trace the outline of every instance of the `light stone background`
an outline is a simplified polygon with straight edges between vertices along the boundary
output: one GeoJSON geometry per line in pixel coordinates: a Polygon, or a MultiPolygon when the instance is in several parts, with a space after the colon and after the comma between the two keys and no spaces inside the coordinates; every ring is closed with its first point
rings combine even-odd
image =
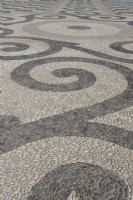
{"type": "MultiPolygon", "coordinates": [[[[129,24],[133,23],[133,3],[123,1],[119,2],[106,0],[74,1],[68,0],[46,1],[32,0],[14,1],[2,0],[2,5],[0,9],[2,13],[2,27],[0,30],[0,52],[1,74],[1,114],[2,118],[0,153],[0,200],[26,200],[35,190],[39,181],[49,172],[63,165],[80,162],[93,164],[109,170],[119,176],[127,185],[129,193],[128,200],[133,200],[133,111],[133,96],[132,83],[133,77],[132,73],[133,69],[133,26],[129,24]],[[81,69],[90,72],[95,76],[96,82],[87,88],[75,90],[71,87],[71,91],[58,91],[54,92],[50,90],[52,84],[64,85],[71,84],[78,80],[82,73],[77,75],[68,75],[68,77],[61,77],[53,76],[52,72],[58,69],[60,71],[65,68],[74,70],[81,69]],[[35,84],[28,83],[22,73],[17,76],[14,72],[22,65],[24,73],[29,66],[33,66],[35,62],[37,65],[29,71],[29,75],[35,84]],[[49,84],[49,91],[43,91],[40,88],[34,89],[37,83],[49,84]],[[93,133],[93,137],[84,134],[85,123],[91,123],[94,127],[86,130],[93,133]],[[114,137],[116,129],[118,130],[119,140],[113,138],[110,143],[107,137],[114,137]],[[44,133],[54,131],[54,126],[58,133],[44,137],[44,133]],[[81,26],[81,29],[70,29],[69,26],[81,26]],[[23,44],[29,45],[29,49],[23,50],[23,44]],[[33,134],[30,139],[26,135],[26,131],[33,134]],[[116,44],[117,50],[111,48],[110,44],[116,44]],[[90,27],[91,29],[82,30],[82,26],[90,27]],[[46,62],[46,58],[53,59],[53,62],[46,62]],[[107,131],[106,139],[101,135],[107,131]],[[100,134],[102,139],[97,139],[97,133],[100,134]],[[59,60],[63,58],[68,58],[66,62],[59,60]],[[86,58],[86,62],[81,62],[82,58],[86,58]],[[67,135],[62,134],[63,127],[67,135]],[[75,58],[76,61],[69,60],[69,58],[75,58]],[[72,124],[76,124],[74,128],[72,130],[72,124]],[[123,52],[122,48],[128,51],[123,52]],[[125,41],[129,43],[123,45],[125,41]],[[18,48],[14,44],[19,44],[18,48]],[[42,59],[44,64],[40,64],[42,59]],[[61,123],[65,123],[65,128],[61,123]],[[125,138],[125,143],[121,141],[125,138]]],[[[67,196],[67,200],[78,200],[79,197],[73,189],[67,196]]]]}

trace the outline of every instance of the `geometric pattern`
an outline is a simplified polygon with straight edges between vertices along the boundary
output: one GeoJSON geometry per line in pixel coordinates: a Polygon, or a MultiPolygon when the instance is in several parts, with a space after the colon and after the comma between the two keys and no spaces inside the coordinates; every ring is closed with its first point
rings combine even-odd
{"type": "Polygon", "coordinates": [[[0,200],[7,200],[89,200],[133,200],[133,79],[133,7],[132,0],[89,0],[85,1],[81,0],[21,0],[2,0],[0,9],[2,26],[0,29],[0,41],[1,83],[1,89],[0,144],[0,175],[1,179],[0,190],[0,200]]]}

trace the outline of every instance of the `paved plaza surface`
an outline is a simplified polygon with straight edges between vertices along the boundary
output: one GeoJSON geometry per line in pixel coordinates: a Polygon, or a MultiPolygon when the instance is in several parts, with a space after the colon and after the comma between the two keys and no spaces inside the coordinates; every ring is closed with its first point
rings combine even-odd
{"type": "Polygon", "coordinates": [[[2,26],[0,29],[0,61],[2,68],[2,73],[1,114],[0,153],[0,200],[133,200],[133,0],[1,0],[1,16],[2,26]]]}

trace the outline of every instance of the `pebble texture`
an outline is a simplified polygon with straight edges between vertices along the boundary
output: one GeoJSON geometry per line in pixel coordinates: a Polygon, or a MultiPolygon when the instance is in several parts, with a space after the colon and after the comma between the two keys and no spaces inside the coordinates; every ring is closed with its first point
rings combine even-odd
{"type": "Polygon", "coordinates": [[[133,5],[132,0],[89,0],[85,1],[79,0],[2,0],[0,9],[1,13],[0,44],[1,82],[1,92],[0,141],[0,200],[133,200],[133,79],[133,5]]]}
{"type": "Polygon", "coordinates": [[[49,200],[56,199],[68,199],[69,192],[71,194],[71,190],[75,190],[77,198],[87,200],[88,198],[91,200],[108,200],[112,198],[117,199],[125,200],[128,199],[128,189],[124,181],[109,171],[97,166],[88,164],[86,163],[78,163],[74,164],[71,164],[63,166],[61,166],[57,169],[53,171],[52,171],[48,174],[35,185],[32,190],[32,194],[27,198],[28,200],[37,199],[51,199],[49,200]]]}
{"type": "Polygon", "coordinates": [[[114,145],[111,143],[96,139],[83,137],[71,136],[63,137],[57,137],[45,139],[40,140],[36,142],[29,143],[6,153],[1,156],[1,174],[0,174],[2,182],[1,190],[4,195],[3,200],[7,195],[9,200],[14,198],[17,199],[19,195],[20,191],[25,200],[31,193],[32,187],[38,183],[48,173],[54,170],[62,165],[80,162],[100,166],[105,169],[111,170],[115,174],[125,181],[126,185],[128,186],[129,196],[128,196],[130,200],[132,196],[132,161],[133,153],[130,149],[124,148],[118,145],[114,145]],[[8,195],[6,192],[8,189],[8,195]]]}
{"type": "Polygon", "coordinates": [[[66,28],[79,30],[83,30],[92,29],[90,27],[86,26],[69,26],[66,28]]]}

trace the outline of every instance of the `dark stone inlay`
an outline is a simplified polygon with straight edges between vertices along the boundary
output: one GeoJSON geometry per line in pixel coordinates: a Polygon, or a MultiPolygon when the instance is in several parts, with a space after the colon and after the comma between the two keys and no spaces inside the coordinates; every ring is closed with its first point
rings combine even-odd
{"type": "Polygon", "coordinates": [[[48,50],[33,54],[28,55],[12,56],[0,56],[0,60],[17,60],[26,59],[42,57],[50,55],[55,53],[61,51],[63,47],[72,49],[86,53],[92,55],[102,58],[110,60],[122,62],[129,63],[133,64],[133,60],[129,59],[121,58],[122,57],[117,57],[100,52],[89,49],[84,48],[76,45],[79,45],[76,43],[65,42],[52,40],[42,38],[26,37],[6,36],[6,38],[11,39],[29,39],[34,41],[38,41],[45,42],[49,45],[49,49],[48,50]]]}
{"type": "Polygon", "coordinates": [[[84,48],[76,45],[72,46],[74,47],[70,47],[72,48],[79,51],[87,53],[91,55],[94,55],[101,58],[107,59],[112,61],[116,61],[120,62],[129,63],[133,64],[133,60],[129,59],[121,58],[122,57],[117,57],[110,55],[100,52],[89,49],[84,48]]]}
{"type": "Polygon", "coordinates": [[[123,48],[123,45],[129,44],[133,44],[133,41],[123,41],[121,42],[116,42],[110,45],[111,48],[117,51],[126,53],[133,54],[133,49],[132,51],[127,49],[123,48]]]}
{"type": "MultiPolygon", "coordinates": [[[[11,36],[13,37],[6,37],[7,40],[7,38],[10,39],[17,39],[19,42],[19,39],[26,39],[34,41],[40,41],[45,43],[49,45],[49,48],[47,50],[32,54],[11,56],[10,55],[8,56],[0,55],[0,60],[16,60],[29,59],[33,58],[42,57],[53,54],[60,51],[63,47],[64,45],[65,47],[65,43],[60,43],[63,45],[58,44],[57,46],[57,42],[56,42],[49,40],[40,38],[24,37],[17,37],[11,36]]],[[[15,43],[18,44],[15,42],[2,42],[2,45],[6,45],[5,46],[10,44],[11,46],[15,44],[15,43]]],[[[14,49],[14,47],[10,47],[10,49],[8,46],[8,48],[12,53],[12,49],[14,49]]],[[[21,47],[22,46],[26,44],[21,43],[21,47]]],[[[69,46],[70,46],[69,42],[68,45],[69,46]]],[[[16,51],[16,48],[15,49],[16,51]]]]}
{"type": "Polygon", "coordinates": [[[80,30],[86,30],[91,29],[91,27],[85,26],[68,26],[67,28],[71,29],[80,30]]]}
{"type": "MultiPolygon", "coordinates": [[[[43,91],[51,91],[56,92],[60,91],[62,92],[75,90],[82,89],[86,88],[91,85],[94,84],[95,80],[95,77],[91,73],[84,70],[78,69],[62,69],[58,70],[58,75],[60,71],[60,75],[62,72],[62,76],[65,77],[67,72],[67,76],[77,75],[79,79],[79,81],[71,84],[52,84],[42,83],[32,78],[29,73],[34,68],[40,65],[56,62],[69,62],[88,63],[106,66],[107,67],[112,68],[112,63],[102,61],[98,60],[91,59],[78,57],[56,57],[52,58],[47,58],[31,61],[28,62],[23,64],[18,67],[11,73],[11,77],[14,81],[23,86],[27,87],[31,89],[43,91]]],[[[117,64],[113,64],[113,69],[117,69],[118,65],[117,64]]]]}
{"type": "Polygon", "coordinates": [[[100,16],[100,13],[96,13],[94,16],[98,17],[97,18],[97,19],[94,18],[93,20],[93,14],[92,16],[85,15],[83,16],[78,16],[78,18],[88,20],[101,21],[116,22],[122,22],[126,21],[127,23],[127,21],[126,17],[118,16],[120,15],[113,17],[115,16],[100,16]],[[99,14],[99,16],[97,15],[99,14]]]}
{"type": "MultiPolygon", "coordinates": [[[[95,75],[86,70],[71,68],[59,69],[52,72],[52,73],[54,76],[63,77],[61,78],[69,77],[75,75],[78,77],[78,81],[72,82],[73,83],[61,84],[53,84],[43,83],[36,80],[31,77],[29,73],[35,67],[44,64],[55,62],[66,62],[68,61],[68,65],[70,65],[69,62],[73,61],[76,62],[80,62],[80,61],[74,58],[73,59],[65,58],[64,59],[60,58],[52,58],[50,59],[45,59],[39,60],[39,62],[36,60],[23,64],[14,70],[11,74],[11,78],[18,83],[22,85],[31,89],[43,91],[61,92],[65,92],[79,90],[87,88],[95,83],[96,80],[95,75]]],[[[81,62],[84,62],[84,60],[81,61],[81,62]]]]}
{"type": "Polygon", "coordinates": [[[9,47],[1,48],[2,51],[8,52],[12,52],[23,51],[29,49],[29,45],[22,43],[7,42],[0,42],[0,46],[11,46],[13,47],[9,47]]]}
{"type": "MultiPolygon", "coordinates": [[[[133,150],[133,132],[125,130],[122,128],[118,128],[114,126],[88,122],[89,120],[111,113],[115,112],[128,108],[133,105],[133,73],[130,69],[118,64],[112,63],[105,61],[93,59],[75,57],[63,58],[58,57],[56,58],[50,58],[33,61],[28,62],[24,68],[16,68],[12,74],[12,78],[20,84],[22,80],[23,85],[28,83],[23,83],[23,71],[27,70],[29,71],[28,67],[31,67],[37,63],[42,63],[52,61],[58,62],[71,61],[88,62],[97,64],[105,66],[115,70],[122,74],[126,78],[128,85],[125,91],[118,95],[114,97],[103,102],[92,105],[93,106],[84,107],[67,112],[54,116],[40,119],[36,121],[21,125],[17,127],[13,126],[10,131],[8,126],[4,126],[1,132],[0,136],[0,140],[3,141],[0,149],[2,153],[16,148],[24,144],[43,139],[43,138],[59,136],[71,136],[90,137],[95,138],[113,143],[133,150]],[[22,70],[22,74],[19,74],[21,70],[22,70]]],[[[6,122],[8,120],[8,116],[2,116],[6,122]]],[[[13,120],[17,119],[13,117],[13,120]]]]}
{"type": "Polygon", "coordinates": [[[105,19],[110,19],[112,17],[106,16],[101,16],[98,18],[105,19]]]}
{"type": "MultiPolygon", "coordinates": [[[[19,83],[28,84],[23,82],[23,74],[25,70],[29,71],[28,67],[32,67],[37,63],[42,63],[52,61],[72,61],[77,60],[99,64],[114,69],[120,73],[127,79],[128,85],[127,89],[120,94],[113,98],[97,104],[83,108],[81,108],[51,117],[46,118],[33,122],[22,125],[17,129],[14,127],[10,136],[5,143],[1,146],[1,151],[4,152],[15,148],[24,144],[48,137],[61,136],[72,136],[70,135],[85,137],[91,137],[103,140],[117,144],[130,149],[133,149],[133,133],[124,129],[102,124],[96,123],[91,123],[87,121],[96,117],[97,117],[118,111],[125,108],[125,109],[133,105],[133,73],[130,69],[118,64],[110,63],[106,61],[89,59],[85,58],[56,58],[50,58],[39,60],[34,63],[36,61],[30,61],[30,66],[28,61],[28,64],[22,68],[20,67],[15,69],[12,74],[12,78],[19,83]],[[19,137],[23,134],[23,138],[19,137]],[[22,75],[20,72],[22,69],[22,75]]],[[[5,140],[7,130],[6,126],[5,126],[1,140],[5,140]]],[[[3,116],[5,119],[6,121],[6,116],[3,116]]]]}
{"type": "MultiPolygon", "coordinates": [[[[98,139],[110,142],[125,147],[129,149],[133,149],[133,132],[125,130],[121,128],[116,128],[118,127],[103,124],[87,122],[89,118],[93,118],[97,114],[102,114],[102,109],[100,104],[96,105],[84,108],[78,109],[54,116],[45,118],[32,122],[24,124],[21,124],[20,120],[16,117],[12,116],[0,116],[0,130],[1,128],[0,137],[0,149],[1,153],[5,153],[28,143],[35,142],[42,139],[46,138],[57,137],[71,136],[84,137],[89,137],[98,139]]],[[[110,106],[108,106],[108,113],[110,109],[110,106]]],[[[107,111],[106,107],[105,108],[107,111]]]]}
{"type": "Polygon", "coordinates": [[[4,36],[12,34],[14,31],[10,29],[2,28],[0,26],[0,31],[2,31],[2,33],[0,33],[0,37],[4,37],[4,36]]]}
{"type": "MultiPolygon", "coordinates": [[[[9,151],[27,143],[43,139],[44,138],[58,136],[71,136],[90,137],[95,138],[113,143],[133,150],[133,132],[112,126],[96,123],[92,123],[88,122],[89,119],[93,119],[100,116],[119,111],[122,109],[125,109],[133,105],[133,73],[130,69],[123,66],[119,64],[111,63],[106,61],[89,59],[92,60],[92,63],[100,64],[115,70],[122,74],[127,80],[128,84],[127,89],[117,96],[113,98],[97,104],[83,108],[76,109],[65,113],[50,117],[42,119],[36,121],[21,125],[21,124],[16,127],[15,125],[11,126],[6,126],[6,122],[4,126],[1,131],[0,137],[1,143],[1,153],[9,151]]],[[[118,58],[105,54],[81,47],[80,47],[75,44],[48,40],[48,41],[53,47],[52,54],[54,50],[57,46],[60,50],[64,47],[70,48],[93,55],[103,58],[130,63],[133,63],[133,60],[123,59],[118,58]]],[[[76,61],[83,61],[87,62],[89,60],[86,58],[80,58],[76,58],[76,61]]],[[[74,61],[72,57],[68,58],[58,58],[62,63],[63,59],[69,59],[66,61],[74,61]]],[[[4,118],[5,121],[8,121],[8,116],[2,116],[2,120],[4,118]]],[[[46,59],[40,59],[35,62],[38,63],[46,59]]],[[[39,56],[44,56],[44,51],[38,55],[39,56]]],[[[23,37],[10,37],[20,39],[23,37]]],[[[39,38],[43,42],[47,40],[39,38]]],[[[34,42],[34,40],[39,40],[36,38],[32,38],[34,42]]],[[[55,58],[48,58],[54,61],[55,58]]],[[[16,118],[12,116],[14,122],[16,118]]],[[[29,61],[33,63],[34,61],[29,61]]],[[[2,125],[4,123],[1,121],[2,125]]],[[[22,38],[25,39],[25,37],[22,38]]]]}
{"type": "Polygon", "coordinates": [[[76,195],[79,200],[128,200],[129,194],[128,187],[125,182],[125,181],[121,179],[118,175],[114,174],[112,171],[108,170],[96,165],[86,163],[82,163],[78,162],[79,163],[74,163],[68,164],[61,166],[54,170],[50,172],[43,177],[38,183],[34,185],[28,197],[27,196],[27,200],[62,200],[67,200],[72,191],[76,191],[76,195]]]}
{"type": "Polygon", "coordinates": [[[127,24],[131,26],[133,26],[133,21],[129,21],[127,24]]]}
{"type": "MultiPolygon", "coordinates": [[[[34,16],[35,16],[33,13],[32,15],[20,16],[26,19],[23,19],[25,20],[14,22],[9,22],[11,21],[4,23],[2,23],[2,26],[6,26],[11,25],[23,23],[30,22],[34,20],[34,16]]],[[[24,11],[25,11],[25,10],[24,9],[24,11]]],[[[13,20],[13,19],[12,18],[12,20],[13,20]]]]}
{"type": "Polygon", "coordinates": [[[3,24],[3,21],[11,21],[15,19],[11,17],[1,17],[1,21],[3,24]]]}
{"type": "Polygon", "coordinates": [[[52,16],[48,15],[49,16],[45,15],[37,14],[35,15],[35,19],[62,19],[66,18],[66,16],[60,15],[50,15],[52,16]]]}

